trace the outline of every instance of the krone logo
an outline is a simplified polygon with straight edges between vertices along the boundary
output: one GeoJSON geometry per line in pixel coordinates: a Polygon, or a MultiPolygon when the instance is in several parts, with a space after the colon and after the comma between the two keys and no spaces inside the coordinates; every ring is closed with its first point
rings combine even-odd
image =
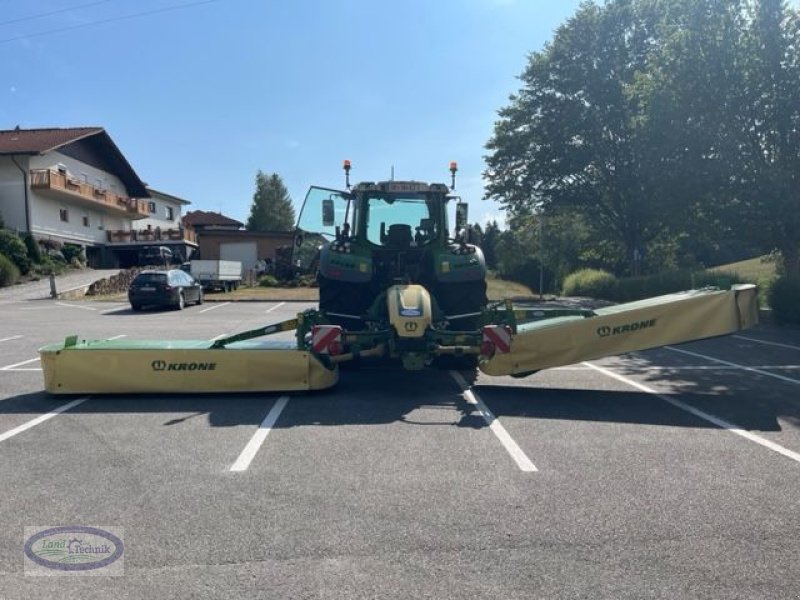
{"type": "Polygon", "coordinates": [[[653,327],[656,325],[656,319],[649,319],[612,327],[610,326],[602,326],[597,328],[596,332],[599,337],[604,337],[626,333],[631,333],[643,329],[653,327]]]}
{"type": "Polygon", "coordinates": [[[406,322],[404,325],[405,330],[408,332],[413,332],[417,330],[418,326],[416,322],[415,322],[409,321],[411,322],[406,322]]]}
{"type": "Polygon", "coordinates": [[[163,371],[167,368],[167,364],[166,361],[160,360],[156,360],[151,363],[151,365],[153,370],[158,371],[163,371]]]}

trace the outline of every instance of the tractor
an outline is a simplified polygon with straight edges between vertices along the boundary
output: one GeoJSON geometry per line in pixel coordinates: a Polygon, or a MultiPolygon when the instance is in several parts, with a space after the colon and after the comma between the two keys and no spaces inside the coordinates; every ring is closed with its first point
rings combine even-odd
{"type": "Polygon", "coordinates": [[[319,285],[319,307],[300,312],[295,318],[213,340],[84,340],[75,335],[40,349],[46,390],[55,394],[93,393],[232,392],[310,390],[329,388],[338,382],[340,365],[363,359],[394,360],[410,371],[422,370],[441,360],[453,360],[460,366],[476,366],[486,375],[524,377],[536,371],[614,355],[733,333],[758,323],[757,289],[751,284],[734,285],[730,290],[711,288],[691,290],[593,310],[487,301],[485,261],[481,249],[470,243],[467,204],[453,194],[457,164],[450,164],[451,184],[398,181],[368,182],[349,185],[350,162],[344,161],[346,190],[311,186],[301,210],[293,250],[292,269],[314,268],[319,285]],[[294,330],[294,340],[264,340],[258,338],[294,330]]]}
{"type": "MultiPolygon", "coordinates": [[[[451,185],[405,181],[362,182],[351,187],[349,183],[350,161],[344,161],[347,191],[339,191],[313,186],[307,194],[298,222],[299,230],[312,234],[314,241],[324,240],[318,250],[319,309],[332,322],[352,331],[366,329],[369,323],[385,317],[387,291],[396,285],[419,284],[430,294],[433,322],[444,322],[448,330],[473,330],[487,304],[486,287],[486,264],[481,249],[469,241],[468,204],[451,193],[455,186],[456,162],[450,163],[451,185]]],[[[305,247],[302,233],[297,253],[299,264],[314,253],[305,247]]]]}

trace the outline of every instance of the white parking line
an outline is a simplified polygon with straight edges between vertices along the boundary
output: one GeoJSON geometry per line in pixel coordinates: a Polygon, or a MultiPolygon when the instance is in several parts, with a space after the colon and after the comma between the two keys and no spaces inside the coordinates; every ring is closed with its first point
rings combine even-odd
{"type": "Polygon", "coordinates": [[[37,358],[27,360],[0,368],[0,371],[41,371],[41,368],[17,368],[30,363],[41,360],[38,356],[37,358]]]}
{"type": "Polygon", "coordinates": [[[198,311],[200,313],[202,313],[217,309],[230,304],[230,302],[223,302],[198,311]]]}
{"type": "Polygon", "coordinates": [[[583,364],[603,374],[650,394],[654,395],[664,401],[680,409],[690,413],[719,427],[758,444],[800,463],[800,454],[746,430],[735,424],[705,412],[674,398],[657,392],[651,388],[607,369],[584,361],[583,364]]]}
{"type": "Polygon", "coordinates": [[[708,356],[698,353],[676,348],[669,346],[665,346],[664,348],[671,351],[688,355],[700,358],[743,370],[760,374],[765,376],[800,385],[800,380],[772,373],[756,368],[743,365],[708,356]]]}
{"type": "Polygon", "coordinates": [[[128,305],[125,304],[118,304],[120,305],[116,305],[113,307],[102,311],[99,313],[103,315],[110,314],[116,312],[117,312],[124,307],[128,305]]]}
{"type": "Polygon", "coordinates": [[[732,335],[731,337],[744,340],[758,343],[768,345],[790,349],[796,350],[800,350],[800,347],[787,344],[769,341],[752,338],[747,336],[737,335],[732,335]]]}
{"type": "Polygon", "coordinates": [[[126,337],[126,334],[119,334],[121,335],[114,336],[106,339],[106,341],[110,341],[120,339],[126,337]]]}
{"type": "Polygon", "coordinates": [[[471,390],[461,374],[456,371],[450,371],[450,374],[462,390],[465,400],[470,404],[476,407],[492,431],[523,472],[536,472],[537,468],[508,433],[500,422],[478,396],[471,390]]]}
{"type": "Polygon", "coordinates": [[[15,335],[17,336],[13,336],[0,339],[0,342],[4,342],[19,339],[23,337],[20,335],[15,335]]]}
{"type": "MultiPolygon", "coordinates": [[[[640,365],[630,366],[625,367],[630,370],[653,371],[719,371],[740,370],[741,366],[727,365],[695,365],[673,366],[640,365]]],[[[800,365],[758,365],[749,367],[749,368],[761,370],[800,370],[800,365]]]]}
{"type": "Polygon", "coordinates": [[[265,313],[269,313],[284,305],[285,303],[286,302],[281,302],[271,307],[265,311],[265,313]]]}
{"type": "Polygon", "coordinates": [[[23,432],[64,412],[84,402],[90,398],[88,396],[82,398],[76,399],[53,410],[4,433],[0,434],[0,443],[23,432]]]}
{"type": "Polygon", "coordinates": [[[234,464],[230,467],[230,471],[239,472],[246,470],[252,461],[277,420],[280,414],[287,404],[289,400],[289,396],[282,396],[276,402],[237,459],[234,464]]]}
{"type": "Polygon", "coordinates": [[[96,311],[97,309],[98,308],[69,304],[60,302],[56,302],[56,306],[57,305],[64,307],[79,309],[83,310],[96,311]]]}

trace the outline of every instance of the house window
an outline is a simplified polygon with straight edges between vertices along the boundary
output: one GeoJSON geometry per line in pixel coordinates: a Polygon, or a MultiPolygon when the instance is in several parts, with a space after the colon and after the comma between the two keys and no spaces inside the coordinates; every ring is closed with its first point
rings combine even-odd
{"type": "Polygon", "coordinates": [[[61,209],[60,210],[60,220],[63,222],[69,222],[68,210],[63,208],[61,209]]]}
{"type": "Polygon", "coordinates": [[[166,207],[166,218],[171,221],[174,220],[174,211],[172,207],[166,207]]]}
{"type": "Polygon", "coordinates": [[[83,226],[88,227],[90,226],[90,221],[88,216],[83,216],[82,220],[83,222],[83,226]]]}
{"type": "Polygon", "coordinates": [[[149,213],[153,214],[156,213],[156,203],[152,201],[151,200],[148,204],[148,207],[149,213]]]}

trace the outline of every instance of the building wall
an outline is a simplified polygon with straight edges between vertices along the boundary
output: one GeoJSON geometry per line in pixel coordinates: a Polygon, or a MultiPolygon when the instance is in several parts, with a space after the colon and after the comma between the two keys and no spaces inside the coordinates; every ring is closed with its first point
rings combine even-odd
{"type": "MultiPolygon", "coordinates": [[[[29,190],[32,231],[37,237],[50,238],[90,245],[97,245],[107,243],[106,230],[131,230],[131,220],[124,217],[111,215],[101,209],[96,209],[73,202],[68,198],[55,198],[38,193],[34,190],[29,190]],[[61,220],[61,209],[67,209],[69,221],[65,222],[61,220]],[[84,225],[84,218],[89,222],[84,225]]],[[[58,152],[54,152],[41,156],[31,157],[29,169],[55,169],[58,164],[66,166],[69,175],[95,186],[104,188],[122,195],[127,195],[125,187],[119,179],[114,175],[90,166],[58,152]]]]}
{"type": "Polygon", "coordinates": [[[270,233],[250,232],[246,231],[226,232],[216,231],[214,232],[204,231],[198,233],[198,241],[199,251],[201,259],[220,260],[220,245],[224,243],[237,243],[255,241],[257,245],[257,259],[270,259],[276,261],[275,250],[282,246],[291,245],[293,240],[293,234],[280,232],[270,233]]]}
{"type": "MultiPolygon", "coordinates": [[[[22,174],[19,169],[12,161],[10,156],[0,156],[0,214],[7,228],[22,231],[26,231],[25,204],[25,185],[22,174]]],[[[15,161],[28,173],[27,165],[28,159],[24,156],[17,156],[15,161]]]]}
{"type": "Polygon", "coordinates": [[[156,192],[151,191],[152,198],[144,200],[151,206],[151,217],[139,220],[133,222],[133,228],[139,230],[144,230],[149,228],[154,229],[159,226],[162,229],[175,229],[181,227],[182,209],[183,204],[161,195],[156,192]],[[172,208],[173,218],[169,219],[167,213],[167,208],[172,208]]]}

